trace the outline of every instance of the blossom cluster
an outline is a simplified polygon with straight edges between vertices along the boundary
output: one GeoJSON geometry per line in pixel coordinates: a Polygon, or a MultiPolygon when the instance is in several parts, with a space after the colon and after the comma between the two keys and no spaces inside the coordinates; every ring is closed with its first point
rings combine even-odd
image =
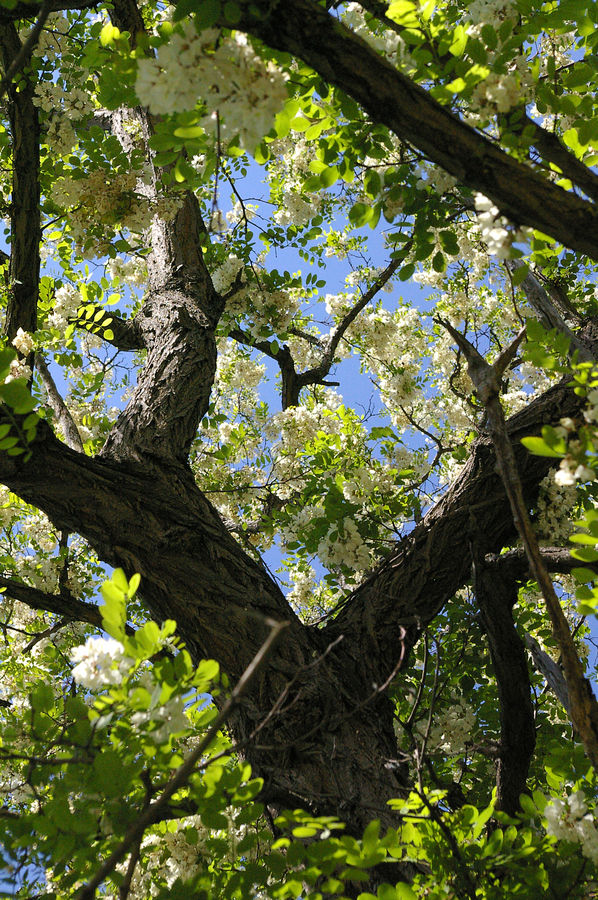
{"type": "Polygon", "coordinates": [[[428,735],[428,748],[432,751],[439,751],[450,755],[461,754],[471,742],[476,723],[475,713],[471,706],[462,698],[458,698],[454,704],[436,715],[428,735]]]}
{"type": "Polygon", "coordinates": [[[47,320],[47,325],[58,330],[63,335],[70,321],[75,318],[79,307],[83,303],[83,299],[78,289],[73,285],[67,283],[55,291],[53,308],[47,320]]]}
{"type": "Polygon", "coordinates": [[[167,43],[161,45],[155,58],[146,57],[138,61],[136,92],[140,102],[158,116],[195,109],[200,98],[205,104],[208,113],[202,120],[202,125],[226,145],[237,133],[243,146],[252,152],[271,127],[274,117],[287,99],[286,75],[271,62],[266,63],[257,55],[244,35],[236,32],[232,37],[221,38],[220,31],[208,29],[198,33],[191,21],[172,33],[167,43]]]}
{"type": "Polygon", "coordinates": [[[135,257],[131,257],[127,259],[117,256],[107,261],[106,266],[106,271],[109,276],[114,279],[118,278],[121,281],[130,286],[144,286],[147,282],[147,263],[143,258],[135,257]]]}
{"type": "Polygon", "coordinates": [[[578,790],[568,795],[565,799],[555,797],[551,798],[544,811],[547,832],[558,839],[568,841],[579,845],[584,856],[598,864],[598,828],[593,814],[589,811],[586,801],[586,797],[583,791],[578,790]]]}
{"type": "MultiPolygon", "coordinates": [[[[256,284],[255,280],[248,282],[243,267],[243,262],[232,253],[212,275],[214,287],[222,294],[226,294],[236,282],[238,286],[229,298],[226,307],[226,315],[232,319],[239,320],[246,318],[250,319],[249,332],[256,338],[263,337],[277,331],[284,331],[300,307],[300,297],[294,292],[281,289],[272,289],[256,284]]],[[[256,275],[259,279],[259,270],[256,275]]]]}
{"type": "Polygon", "coordinates": [[[17,349],[19,353],[25,356],[34,350],[35,346],[35,343],[32,335],[20,328],[19,328],[12,342],[13,346],[17,349]]]}
{"type": "Polygon", "coordinates": [[[121,228],[139,234],[148,229],[155,215],[165,221],[173,220],[181,203],[180,197],[166,195],[150,198],[136,188],[144,174],[136,171],[118,172],[99,167],[81,178],[67,176],[56,181],[52,188],[52,199],[60,208],[69,209],[69,225],[76,247],[88,254],[99,256],[107,253],[110,229],[121,228]]]}
{"type": "Polygon", "coordinates": [[[503,258],[510,258],[512,245],[515,241],[525,241],[531,229],[526,228],[514,229],[505,217],[501,216],[498,209],[491,200],[480,193],[476,193],[474,198],[480,235],[487,247],[488,253],[503,258]]]}
{"type": "Polygon", "coordinates": [[[559,482],[550,472],[540,483],[540,488],[537,503],[537,512],[535,524],[535,529],[541,542],[549,545],[552,544],[557,545],[566,542],[573,529],[572,514],[577,501],[575,488],[572,484],[559,482]]]}
{"type": "Polygon", "coordinates": [[[72,675],[76,682],[86,689],[95,690],[110,685],[119,685],[127,675],[134,661],[125,655],[122,643],[111,638],[96,638],[90,637],[84,644],[74,648],[71,652],[71,660],[76,664],[72,671],[72,675]]]}
{"type": "Polygon", "coordinates": [[[271,185],[272,200],[278,207],[273,217],[275,222],[284,227],[291,225],[300,226],[307,224],[312,218],[320,213],[324,200],[322,193],[305,191],[303,186],[305,179],[311,175],[310,165],[316,158],[316,145],[295,134],[291,134],[285,138],[273,142],[270,148],[273,157],[267,168],[271,185]]]}
{"type": "Polygon", "coordinates": [[[340,523],[334,523],[320,542],[317,549],[318,557],[327,568],[334,570],[342,566],[350,569],[355,577],[359,578],[366,570],[370,568],[375,558],[370,549],[364,541],[354,518],[345,517],[340,523]]]}

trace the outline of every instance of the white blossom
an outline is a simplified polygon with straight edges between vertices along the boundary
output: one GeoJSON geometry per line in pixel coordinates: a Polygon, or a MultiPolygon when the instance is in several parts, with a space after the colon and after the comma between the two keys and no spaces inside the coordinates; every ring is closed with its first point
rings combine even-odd
{"type": "Polygon", "coordinates": [[[548,833],[561,840],[566,840],[580,845],[582,854],[598,865],[598,831],[595,819],[592,813],[588,811],[585,794],[580,790],[571,793],[565,800],[553,796],[543,812],[546,819],[546,829],[548,833]]]}
{"type": "Polygon", "coordinates": [[[174,30],[167,43],[160,46],[156,57],[144,57],[138,61],[136,92],[141,103],[149,107],[152,113],[160,115],[194,109],[200,99],[205,103],[207,115],[201,120],[205,129],[215,134],[221,142],[225,143],[238,134],[243,145],[251,152],[270,129],[274,118],[287,98],[286,75],[271,62],[265,63],[254,51],[244,34],[234,33],[232,37],[220,39],[220,32],[214,29],[206,29],[198,33],[193,23],[189,22],[180,30],[174,30]]]}
{"type": "Polygon", "coordinates": [[[111,638],[97,638],[89,637],[85,644],[74,648],[71,652],[71,660],[76,664],[72,671],[72,676],[82,687],[92,690],[98,689],[109,685],[119,685],[127,674],[133,662],[129,657],[125,656],[123,644],[111,638]]]}
{"type": "Polygon", "coordinates": [[[12,342],[12,344],[21,354],[25,356],[34,350],[35,343],[31,335],[23,330],[22,328],[19,328],[12,342]]]}

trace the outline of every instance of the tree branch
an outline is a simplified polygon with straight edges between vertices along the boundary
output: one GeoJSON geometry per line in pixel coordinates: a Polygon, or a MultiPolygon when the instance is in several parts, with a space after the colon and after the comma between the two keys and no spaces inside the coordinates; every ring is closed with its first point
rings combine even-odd
{"type": "MultiPolygon", "coordinates": [[[[382,565],[344,601],[336,617],[322,631],[328,641],[343,633],[345,647],[354,648],[355,660],[364,680],[381,682],[391,669],[397,656],[402,626],[407,628],[406,642],[411,646],[418,640],[420,633],[458,589],[470,579],[472,560],[468,542],[483,539],[480,553],[497,553],[517,537],[503,484],[496,470],[496,458],[490,439],[481,436],[473,444],[461,475],[409,535],[405,537],[382,565]]],[[[531,455],[520,443],[522,437],[537,434],[543,424],[559,421],[562,416],[578,416],[583,403],[564,382],[551,388],[510,419],[508,429],[519,471],[525,499],[530,504],[535,501],[539,483],[551,468],[551,459],[531,455]]]]}
{"type": "MultiPolygon", "coordinates": [[[[567,324],[556,307],[543,285],[533,274],[528,272],[521,285],[530,305],[538,317],[541,324],[548,330],[555,329],[569,339],[571,352],[576,350],[580,361],[593,362],[595,357],[587,345],[567,324]]],[[[525,264],[518,260],[506,260],[505,265],[510,274],[516,271],[525,264]]]]}
{"type": "MultiPolygon", "coordinates": [[[[528,580],[531,576],[527,555],[523,548],[517,548],[500,554],[488,554],[485,558],[484,563],[485,567],[497,572],[505,572],[505,577],[517,581],[528,580]]],[[[540,547],[539,552],[546,568],[550,572],[561,574],[570,574],[572,569],[580,566],[580,561],[571,555],[567,549],[556,547],[540,547]]],[[[584,562],[582,566],[598,572],[598,563],[584,562]]]]}
{"type": "Polygon", "coordinates": [[[241,328],[234,328],[229,332],[229,336],[241,344],[255,348],[278,363],[281,374],[281,384],[282,409],[297,405],[299,398],[299,389],[297,385],[298,378],[291,352],[287,345],[279,346],[275,352],[272,348],[272,342],[264,340],[256,340],[241,328]]]}
{"type": "Polygon", "coordinates": [[[75,598],[67,591],[62,591],[59,595],[49,593],[29,586],[10,578],[0,576],[0,588],[5,589],[6,595],[25,604],[35,610],[44,610],[71,620],[84,622],[102,628],[102,618],[98,607],[75,598]]]}
{"type": "MultiPolygon", "coordinates": [[[[373,285],[364,293],[360,299],[342,319],[330,335],[321,341],[325,348],[320,362],[315,366],[297,376],[297,398],[301,389],[306,385],[321,383],[328,374],[333,363],[336,351],[341,340],[349,327],[359,314],[384,286],[403,263],[401,258],[390,262],[373,285]]],[[[404,246],[409,247],[412,242],[411,240],[404,246]]]]}
{"type": "Polygon", "coordinates": [[[63,434],[67,445],[74,450],[84,454],[84,447],[77,427],[68,408],[58,390],[42,354],[35,353],[35,363],[43,384],[46,390],[50,407],[63,434]]]}
{"type": "Polygon", "coordinates": [[[539,672],[543,675],[548,685],[562,705],[570,718],[571,716],[571,708],[568,689],[564,675],[562,670],[559,666],[546,652],[542,650],[538,642],[530,634],[525,634],[525,641],[526,645],[530,651],[534,665],[539,672]]]}
{"type": "Polygon", "coordinates": [[[519,797],[525,791],[528,772],[535,745],[535,724],[525,646],[515,628],[512,609],[517,599],[517,583],[501,570],[501,576],[497,577],[496,569],[488,567],[473,547],[474,562],[473,571],[476,600],[480,608],[484,630],[487,637],[498,690],[501,736],[496,778],[497,790],[497,808],[515,816],[520,807],[519,797]]]}
{"type": "MultiPolygon", "coordinates": [[[[7,7],[0,7],[0,23],[4,24],[12,23],[17,21],[30,19],[35,10],[40,8],[41,4],[25,2],[17,2],[15,6],[7,7]]],[[[97,0],[59,0],[59,2],[49,4],[49,13],[57,12],[67,10],[79,10],[95,8],[97,5],[97,0]]]]}
{"type": "MultiPolygon", "coordinates": [[[[465,185],[488,196],[512,222],[537,228],[569,247],[598,259],[597,209],[594,205],[555,185],[533,169],[509,155],[432,98],[428,92],[395,69],[392,65],[313,0],[287,0],[273,4],[268,0],[242,0],[240,19],[234,26],[258,37],[271,47],[291,53],[304,61],[329,83],[338,87],[361,104],[372,120],[385,125],[401,139],[407,141],[465,185]]],[[[218,24],[226,25],[223,18],[218,24]]]]}
{"type": "Polygon", "coordinates": [[[543,595],[555,638],[560,650],[570,701],[572,721],[584,745],[588,757],[594,765],[598,765],[598,703],[595,698],[590,683],[585,677],[583,667],[578,656],[570,629],[551,580],[545,568],[527,510],[515,457],[507,430],[500,400],[500,381],[507,361],[522,336],[522,332],[512,346],[506,349],[492,366],[488,365],[467,339],[446,323],[442,323],[461,348],[468,362],[469,373],[478,395],[488,414],[488,429],[496,452],[497,462],[509,501],[515,525],[524,545],[532,574],[543,595]]]}
{"type": "MultiPolygon", "coordinates": [[[[29,77],[21,76],[18,87],[11,82],[7,85],[9,118],[11,131],[13,169],[10,213],[11,223],[11,247],[9,273],[10,287],[5,330],[10,343],[20,328],[29,333],[35,332],[37,325],[37,308],[39,280],[41,228],[39,171],[39,125],[37,109],[33,103],[34,85],[29,77]]],[[[15,25],[10,23],[0,25],[0,50],[4,70],[8,73],[13,65],[18,65],[23,49],[15,25]]]]}
{"type": "MultiPolygon", "coordinates": [[[[102,450],[102,455],[116,459],[186,461],[200,420],[207,410],[216,367],[216,347],[214,331],[224,307],[224,301],[215,290],[205,264],[203,249],[208,239],[196,196],[189,191],[182,195],[181,204],[174,218],[167,222],[154,217],[148,238],[152,251],[147,260],[150,290],[147,300],[135,318],[135,327],[148,353],[127,407],[116,421],[102,450]]],[[[132,139],[125,126],[125,120],[133,118],[139,122],[151,179],[149,184],[139,184],[138,189],[154,200],[162,190],[162,171],[154,165],[149,140],[154,130],[152,118],[146,108],[115,110],[111,115],[111,129],[128,153],[133,149],[132,139]]],[[[120,0],[110,8],[111,21],[118,29],[131,33],[133,42],[144,26],[135,2],[120,0]]]]}
{"type": "Polygon", "coordinates": [[[104,307],[93,304],[95,313],[89,318],[77,318],[74,323],[82,330],[88,331],[100,328],[99,337],[119,350],[126,351],[145,349],[144,337],[137,323],[137,316],[130,320],[124,320],[114,313],[105,309],[104,307]],[[96,321],[94,317],[97,312],[103,312],[103,319],[96,321]],[[106,335],[107,330],[112,331],[112,338],[106,335]],[[91,322],[94,329],[89,328],[91,322]]]}
{"type": "MultiPolygon", "coordinates": [[[[518,135],[526,134],[543,158],[559,167],[562,173],[585,192],[593,200],[598,202],[598,176],[573,155],[561,141],[557,135],[545,129],[527,115],[525,107],[521,106],[509,113],[500,115],[500,119],[514,133],[518,135]]],[[[361,6],[398,34],[402,36],[408,28],[389,19],[386,15],[388,8],[382,0],[360,0],[361,6]]],[[[434,42],[426,41],[418,45],[420,49],[427,49],[432,59],[444,66],[455,58],[448,53],[439,54],[437,46],[434,42]]]]}
{"type": "Polygon", "coordinates": [[[18,53],[13,59],[9,67],[5,70],[5,74],[0,82],[0,98],[3,96],[9,84],[13,79],[24,67],[29,62],[32,52],[36,45],[44,25],[51,11],[51,4],[48,2],[44,2],[41,8],[37,19],[18,53]]]}

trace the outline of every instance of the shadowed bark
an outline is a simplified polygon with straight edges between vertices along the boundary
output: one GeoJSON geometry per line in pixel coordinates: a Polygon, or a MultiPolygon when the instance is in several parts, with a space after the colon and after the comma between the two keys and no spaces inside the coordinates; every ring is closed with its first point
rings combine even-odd
{"type": "Polygon", "coordinates": [[[515,628],[512,611],[517,599],[517,584],[505,572],[498,575],[495,569],[486,566],[480,556],[474,563],[474,589],[489,647],[498,689],[501,734],[496,776],[497,798],[497,808],[515,816],[520,807],[519,798],[526,788],[526,781],[536,741],[534,715],[525,646],[515,628]]]}
{"type": "MultiPolygon", "coordinates": [[[[164,460],[149,467],[132,461],[88,458],[65,447],[42,422],[29,460],[0,456],[0,480],[18,495],[44,510],[59,529],[82,534],[105,562],[142,575],[142,596],[154,619],[174,618],[193,658],[214,657],[235,682],[267,635],[266,617],[290,623],[264,671],[248,693],[232,724],[237,739],[247,741],[268,708],[275,712],[248,750],[248,758],[265,780],[264,799],[278,806],[303,806],[315,812],[340,815],[355,834],[375,815],[387,826],[394,820],[385,803],[405,787],[404,774],[397,761],[391,704],[379,690],[437,612],[471,574],[471,555],[466,535],[481,537],[484,552],[496,552],[514,536],[514,527],[488,440],[478,440],[459,480],[375,575],[348,597],[337,618],[322,630],[301,625],[267,571],[246,555],[225,528],[218,514],[197,488],[186,464],[164,460]]],[[[541,423],[576,413],[580,400],[564,386],[556,386],[510,422],[529,500],[548,469],[549,460],[528,455],[518,443],[519,437],[537,431],[541,423]]]]}
{"type": "MultiPolygon", "coordinates": [[[[19,328],[32,334],[36,329],[39,276],[41,228],[39,170],[40,163],[38,110],[33,103],[35,81],[20,75],[18,84],[8,85],[8,112],[10,123],[12,143],[12,187],[10,213],[11,237],[11,249],[9,271],[10,286],[5,329],[9,342],[14,338],[19,328]]],[[[10,23],[0,25],[0,48],[3,68],[6,72],[19,55],[22,45],[15,26],[10,23]]]]}

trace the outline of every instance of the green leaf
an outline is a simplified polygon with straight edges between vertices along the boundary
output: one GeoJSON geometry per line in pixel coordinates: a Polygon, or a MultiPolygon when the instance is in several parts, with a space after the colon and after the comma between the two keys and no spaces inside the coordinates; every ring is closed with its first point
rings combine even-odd
{"type": "Polygon", "coordinates": [[[462,25],[457,25],[454,30],[452,38],[447,51],[452,55],[458,57],[463,55],[468,40],[467,29],[462,25]]]}
{"type": "Polygon", "coordinates": [[[373,210],[371,206],[362,202],[356,202],[349,212],[349,219],[356,228],[361,227],[366,224],[373,217],[373,210]]]}
{"type": "Polygon", "coordinates": [[[417,15],[417,5],[411,0],[392,0],[386,12],[387,18],[406,28],[417,28],[419,23],[417,15]]]}
{"type": "Polygon", "coordinates": [[[102,28],[100,34],[100,42],[102,46],[109,46],[120,37],[120,30],[115,26],[107,22],[102,28]]]}
{"type": "Polygon", "coordinates": [[[591,549],[588,547],[575,547],[571,549],[571,554],[574,558],[584,562],[598,562],[598,551],[591,549]]]}
{"type": "Polygon", "coordinates": [[[411,887],[405,883],[399,882],[395,887],[396,900],[417,900],[417,896],[411,887]]]}
{"type": "Polygon", "coordinates": [[[48,712],[54,705],[54,694],[52,686],[45,682],[39,682],[30,695],[31,705],[33,709],[39,712],[48,712]]]}
{"type": "Polygon", "coordinates": [[[118,589],[124,593],[128,593],[129,587],[129,583],[124,572],[121,568],[116,568],[112,575],[111,581],[118,589]]]}
{"type": "Polygon", "coordinates": [[[438,252],[434,255],[432,263],[434,271],[441,273],[445,271],[446,267],[446,261],[444,255],[440,252],[438,252]]]}
{"type": "Polygon", "coordinates": [[[529,273],[529,264],[522,264],[511,273],[511,280],[514,287],[521,285],[529,273]]]}
{"type": "Polygon", "coordinates": [[[554,451],[541,437],[526,437],[521,439],[521,443],[532,453],[536,455],[557,458],[562,458],[565,453],[554,451]]]}
{"type": "Polygon", "coordinates": [[[221,14],[221,3],[217,0],[201,0],[201,3],[195,2],[189,6],[193,11],[193,18],[199,30],[203,30],[214,26],[217,22],[221,14]]]}
{"type": "Polygon", "coordinates": [[[182,126],[175,128],[174,133],[174,137],[189,139],[201,137],[205,132],[205,130],[201,125],[196,125],[182,126]]]}

